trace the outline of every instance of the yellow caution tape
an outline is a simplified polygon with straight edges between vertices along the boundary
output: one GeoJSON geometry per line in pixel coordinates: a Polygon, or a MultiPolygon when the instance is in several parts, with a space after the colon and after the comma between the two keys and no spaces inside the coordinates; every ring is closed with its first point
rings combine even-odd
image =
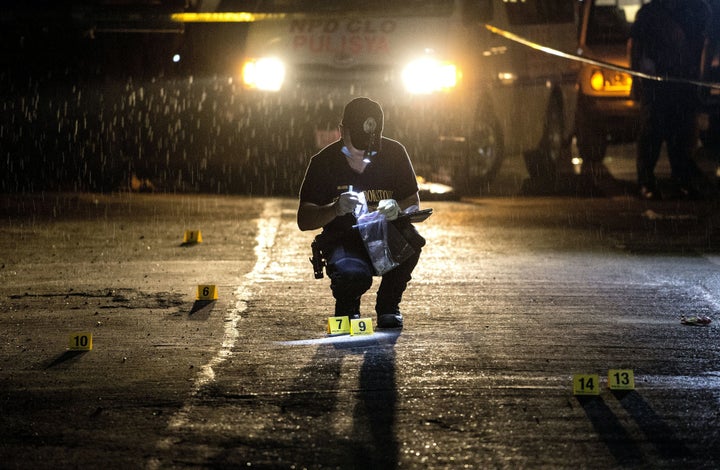
{"type": "Polygon", "coordinates": [[[559,57],[601,67],[607,69],[625,73],[633,76],[656,81],[691,84],[697,86],[715,89],[720,89],[720,83],[714,82],[709,82],[665,76],[651,75],[613,64],[557,50],[534,42],[508,31],[501,29],[489,24],[485,24],[486,29],[493,33],[518,43],[539,51],[559,57]]]}

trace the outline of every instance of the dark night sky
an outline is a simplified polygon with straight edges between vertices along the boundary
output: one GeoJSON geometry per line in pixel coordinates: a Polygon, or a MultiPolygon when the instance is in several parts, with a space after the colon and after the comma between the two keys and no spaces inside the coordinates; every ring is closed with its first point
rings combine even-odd
{"type": "Polygon", "coordinates": [[[186,0],[142,1],[135,0],[126,5],[121,1],[93,0],[12,0],[0,13],[0,64],[10,75],[50,71],[57,75],[67,75],[73,78],[114,75],[138,75],[153,76],[175,74],[229,73],[237,58],[238,45],[244,37],[244,26],[235,24],[187,25],[183,28],[166,20],[171,12],[184,10],[186,0]],[[139,21],[128,20],[129,13],[139,13],[143,19],[139,21]],[[173,63],[171,59],[178,52],[182,58],[181,63],[173,63]]]}

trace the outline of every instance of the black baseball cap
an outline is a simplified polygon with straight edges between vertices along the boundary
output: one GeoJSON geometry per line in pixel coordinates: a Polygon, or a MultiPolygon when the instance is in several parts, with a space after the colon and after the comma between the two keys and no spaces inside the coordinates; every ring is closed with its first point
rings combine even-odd
{"type": "Polygon", "coordinates": [[[370,143],[371,136],[375,135],[373,143],[374,147],[378,146],[383,128],[384,120],[383,112],[381,107],[377,102],[365,97],[360,97],[352,100],[345,106],[341,125],[348,130],[353,147],[359,150],[367,150],[370,143]]]}

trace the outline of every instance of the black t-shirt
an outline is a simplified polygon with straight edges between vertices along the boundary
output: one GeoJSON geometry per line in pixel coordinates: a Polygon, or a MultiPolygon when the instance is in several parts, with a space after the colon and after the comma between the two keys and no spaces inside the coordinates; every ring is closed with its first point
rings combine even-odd
{"type": "MultiPolygon", "coordinates": [[[[383,137],[381,141],[380,150],[373,158],[362,173],[355,172],[346,161],[347,157],[341,151],[343,144],[341,140],[331,144],[312,157],[306,172],[300,191],[300,203],[307,202],[319,205],[326,205],[334,201],[352,185],[354,192],[364,192],[369,210],[374,210],[381,199],[390,199],[401,200],[415,194],[418,190],[416,176],[405,147],[397,141],[383,137]]],[[[348,230],[357,222],[353,214],[336,218],[324,227],[324,231],[331,232],[348,230]]]]}
{"type": "Polygon", "coordinates": [[[709,6],[703,0],[683,0],[669,1],[653,0],[638,11],[630,33],[633,41],[632,64],[634,69],[654,75],[698,79],[702,53],[710,14],[709,6]]]}

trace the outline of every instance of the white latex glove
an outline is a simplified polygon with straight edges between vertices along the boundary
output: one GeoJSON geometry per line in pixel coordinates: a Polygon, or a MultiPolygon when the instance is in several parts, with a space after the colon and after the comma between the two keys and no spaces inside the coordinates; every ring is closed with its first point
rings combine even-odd
{"type": "Polygon", "coordinates": [[[377,210],[386,217],[386,219],[391,221],[396,219],[400,212],[400,208],[396,200],[392,199],[384,199],[379,202],[377,210]]]}
{"type": "Polygon", "coordinates": [[[341,216],[354,211],[357,205],[361,203],[356,192],[349,191],[341,194],[338,199],[335,203],[335,212],[337,216],[341,216]]]}

